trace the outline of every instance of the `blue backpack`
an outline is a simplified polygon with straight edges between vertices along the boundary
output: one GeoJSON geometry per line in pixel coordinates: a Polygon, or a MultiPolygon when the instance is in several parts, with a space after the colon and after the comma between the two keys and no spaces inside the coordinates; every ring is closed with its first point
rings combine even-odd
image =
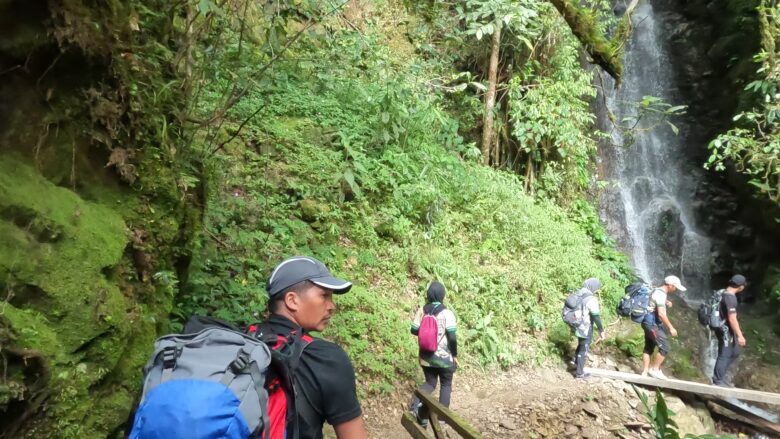
{"type": "Polygon", "coordinates": [[[625,294],[618,304],[617,309],[617,314],[622,316],[629,317],[636,323],[643,323],[648,313],[648,309],[650,300],[651,287],[640,280],[625,287],[625,294]]]}

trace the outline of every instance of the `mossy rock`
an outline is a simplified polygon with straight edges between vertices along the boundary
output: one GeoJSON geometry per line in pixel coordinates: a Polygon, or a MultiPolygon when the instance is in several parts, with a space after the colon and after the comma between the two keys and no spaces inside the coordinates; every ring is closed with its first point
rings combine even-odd
{"type": "Polygon", "coordinates": [[[629,357],[634,358],[641,357],[644,345],[644,332],[639,324],[634,323],[629,319],[623,318],[615,331],[614,343],[617,348],[629,357]]]}
{"type": "Polygon", "coordinates": [[[54,185],[21,159],[7,155],[0,159],[0,285],[7,297],[0,320],[0,339],[8,360],[9,378],[0,388],[0,408],[9,420],[0,423],[5,431],[17,432],[14,437],[99,437],[116,428],[127,418],[137,391],[141,370],[156,332],[154,323],[140,321],[137,300],[121,287],[122,283],[105,275],[127,264],[125,250],[129,242],[128,232],[122,216],[107,206],[83,200],[74,192],[54,185]],[[44,399],[46,403],[45,415],[39,410],[44,399]],[[108,404],[108,399],[122,404],[108,404]]]}
{"type": "Polygon", "coordinates": [[[329,205],[320,201],[315,199],[308,198],[300,201],[299,204],[302,219],[307,222],[311,223],[317,221],[323,216],[329,213],[330,209],[329,205]]]}

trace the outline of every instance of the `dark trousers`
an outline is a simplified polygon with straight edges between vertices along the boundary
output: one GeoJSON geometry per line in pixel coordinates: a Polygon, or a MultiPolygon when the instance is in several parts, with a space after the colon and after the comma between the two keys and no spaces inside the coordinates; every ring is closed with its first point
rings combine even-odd
{"type": "Polygon", "coordinates": [[[736,338],[732,331],[727,326],[714,331],[718,339],[718,354],[713,373],[713,384],[725,384],[728,370],[731,365],[738,357],[743,349],[736,343],[736,338]]]}
{"type": "Polygon", "coordinates": [[[593,333],[593,327],[591,326],[588,331],[587,336],[584,338],[578,337],[578,344],[575,355],[576,372],[576,376],[582,376],[584,373],[584,369],[590,344],[591,344],[593,333]]]}
{"type": "MultiPolygon", "coordinates": [[[[437,381],[441,382],[439,398],[439,402],[446,407],[449,407],[450,403],[452,388],[453,377],[456,369],[456,365],[449,368],[422,367],[426,381],[418,389],[425,393],[432,393],[435,389],[437,385],[437,381]]],[[[414,410],[420,403],[419,397],[414,396],[410,404],[410,408],[414,410]]]]}

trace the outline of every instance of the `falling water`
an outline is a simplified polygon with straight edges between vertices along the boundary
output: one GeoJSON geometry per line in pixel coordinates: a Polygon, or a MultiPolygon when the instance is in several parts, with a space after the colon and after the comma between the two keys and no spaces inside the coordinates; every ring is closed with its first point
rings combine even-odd
{"type": "MultiPolygon", "coordinates": [[[[685,156],[684,125],[679,125],[679,136],[668,122],[679,124],[673,118],[665,119],[655,115],[639,115],[639,104],[645,96],[652,96],[672,105],[684,104],[678,90],[662,26],[662,15],[654,12],[652,4],[643,0],[631,17],[634,25],[632,38],[626,51],[623,84],[617,90],[608,78],[604,82],[604,99],[612,117],[600,117],[602,129],[610,134],[610,144],[604,150],[607,177],[617,184],[604,198],[607,224],[611,232],[617,235],[623,248],[630,256],[639,276],[650,283],[658,286],[666,275],[678,275],[688,290],[680,296],[690,306],[695,306],[711,294],[710,275],[711,252],[709,238],[698,228],[691,208],[696,180],[689,171],[692,165],[685,156]]],[[[705,343],[702,359],[705,371],[711,371],[714,365],[714,343],[705,343]]]]}
{"type": "Polygon", "coordinates": [[[621,211],[617,217],[622,218],[625,245],[640,276],[648,282],[659,284],[666,275],[678,275],[690,290],[682,297],[689,303],[699,302],[710,293],[710,241],[697,227],[690,207],[696,183],[686,170],[688,166],[684,153],[686,147],[681,136],[677,135],[667,121],[655,115],[638,116],[638,103],[646,96],[653,96],[675,105],[680,103],[668,53],[659,24],[651,4],[645,3],[638,6],[633,15],[634,33],[626,54],[624,84],[618,89],[607,85],[607,107],[613,113],[615,121],[623,130],[612,125],[605,129],[611,136],[615,175],[611,176],[617,183],[616,199],[620,205],[611,207],[621,211]],[[639,122],[628,132],[624,128],[635,125],[631,118],[638,118],[639,122]]]}

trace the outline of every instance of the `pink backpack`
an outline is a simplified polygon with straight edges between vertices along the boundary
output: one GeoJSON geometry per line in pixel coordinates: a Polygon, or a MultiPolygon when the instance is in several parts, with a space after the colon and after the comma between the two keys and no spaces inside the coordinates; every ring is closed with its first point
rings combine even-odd
{"type": "Polygon", "coordinates": [[[423,315],[418,333],[418,343],[421,351],[431,353],[436,351],[438,347],[438,324],[435,316],[440,306],[433,307],[432,313],[426,313],[423,315]]]}

